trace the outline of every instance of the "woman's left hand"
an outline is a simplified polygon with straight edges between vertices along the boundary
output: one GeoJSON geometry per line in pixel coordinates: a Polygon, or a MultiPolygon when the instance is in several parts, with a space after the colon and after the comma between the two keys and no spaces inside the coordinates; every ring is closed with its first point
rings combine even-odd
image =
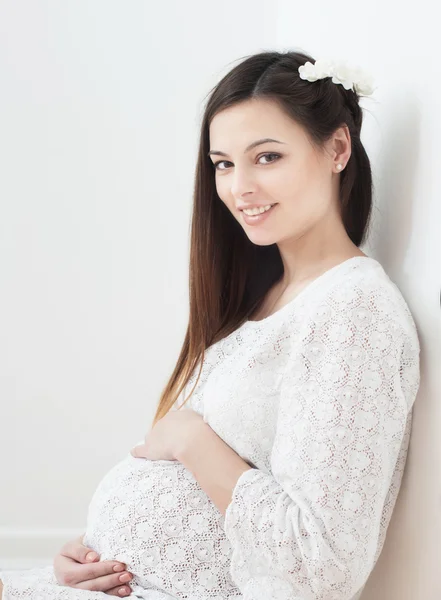
{"type": "Polygon", "coordinates": [[[193,410],[187,408],[183,408],[179,410],[171,410],[155,424],[146,436],[144,444],[135,446],[131,451],[132,456],[152,460],[178,460],[178,455],[187,448],[189,443],[194,443],[195,438],[199,430],[208,426],[201,415],[193,410]]]}

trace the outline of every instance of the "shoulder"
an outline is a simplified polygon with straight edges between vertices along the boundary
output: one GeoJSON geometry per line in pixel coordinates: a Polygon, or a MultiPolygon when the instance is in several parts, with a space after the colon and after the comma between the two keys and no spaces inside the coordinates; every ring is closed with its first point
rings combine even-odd
{"type": "Polygon", "coordinates": [[[361,369],[366,377],[367,372],[381,373],[384,380],[390,381],[397,377],[408,401],[408,407],[413,403],[420,380],[419,362],[420,346],[417,329],[409,307],[400,290],[387,274],[379,262],[371,261],[369,265],[353,269],[334,281],[310,311],[308,317],[307,337],[302,340],[309,349],[311,345],[326,363],[345,365],[347,369],[361,369]]]}
{"type": "Polygon", "coordinates": [[[322,314],[342,320],[353,321],[359,329],[372,327],[392,330],[397,329],[410,338],[419,346],[417,330],[413,316],[403,295],[396,283],[392,280],[378,261],[371,259],[365,263],[357,263],[347,271],[343,273],[341,277],[334,280],[317,304],[311,315],[314,320],[322,314]]]}

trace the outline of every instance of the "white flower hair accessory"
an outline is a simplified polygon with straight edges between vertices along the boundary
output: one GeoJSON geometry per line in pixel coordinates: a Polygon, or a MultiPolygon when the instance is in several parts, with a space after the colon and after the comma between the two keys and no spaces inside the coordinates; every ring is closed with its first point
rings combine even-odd
{"type": "Polygon", "coordinates": [[[311,82],[328,77],[332,77],[332,83],[343,85],[345,89],[352,89],[359,94],[365,95],[369,95],[373,93],[374,89],[372,76],[358,67],[349,66],[346,62],[321,58],[316,60],[314,64],[308,61],[297,69],[301,78],[311,82]]]}

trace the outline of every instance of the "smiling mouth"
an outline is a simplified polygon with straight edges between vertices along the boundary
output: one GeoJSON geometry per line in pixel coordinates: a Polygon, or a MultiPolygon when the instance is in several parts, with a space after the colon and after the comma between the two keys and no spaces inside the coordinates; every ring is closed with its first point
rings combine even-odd
{"type": "Polygon", "coordinates": [[[242,219],[249,225],[256,225],[265,220],[269,217],[269,213],[272,213],[274,208],[279,204],[275,203],[268,210],[251,215],[246,214],[243,210],[239,211],[242,213],[242,219]]]}
{"type": "MultiPolygon", "coordinates": [[[[270,211],[273,207],[277,205],[279,203],[274,203],[270,205],[263,205],[266,206],[271,206],[268,209],[261,212],[260,211],[253,214],[246,213],[245,210],[253,210],[251,209],[239,209],[239,210],[248,216],[257,216],[261,214],[265,214],[265,213],[270,211]]],[[[261,208],[260,206],[259,208],[261,208]]]]}

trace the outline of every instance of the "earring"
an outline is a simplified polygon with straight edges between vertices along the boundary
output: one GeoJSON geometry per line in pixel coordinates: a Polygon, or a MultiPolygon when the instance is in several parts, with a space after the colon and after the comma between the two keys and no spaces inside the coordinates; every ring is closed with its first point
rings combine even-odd
{"type": "Polygon", "coordinates": [[[341,164],[340,163],[336,165],[338,166],[336,167],[339,172],[342,168],[343,168],[341,164]]]}

